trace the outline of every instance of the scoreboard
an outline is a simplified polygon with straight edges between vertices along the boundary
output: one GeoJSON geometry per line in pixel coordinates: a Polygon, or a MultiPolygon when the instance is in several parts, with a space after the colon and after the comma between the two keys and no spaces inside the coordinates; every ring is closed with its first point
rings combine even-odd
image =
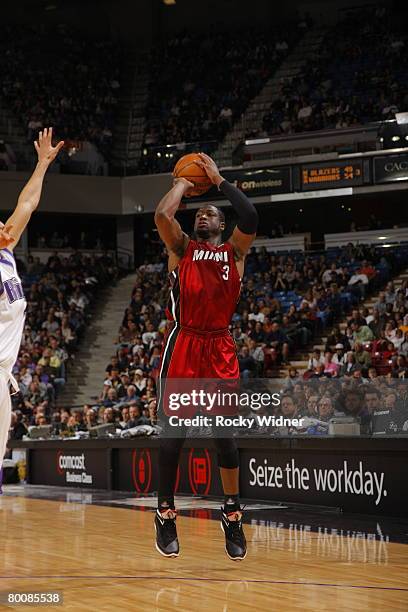
{"type": "MultiPolygon", "coordinates": [[[[222,172],[223,177],[229,181],[250,197],[264,198],[265,202],[280,201],[279,194],[296,194],[296,198],[332,197],[334,193],[326,193],[324,191],[349,188],[349,194],[353,193],[353,188],[405,181],[408,185],[408,152],[387,155],[385,152],[379,155],[374,153],[369,155],[361,154],[361,157],[354,157],[320,161],[304,163],[295,162],[291,163],[284,159],[284,164],[280,165],[276,163],[259,167],[239,167],[231,169],[227,169],[222,172]]],[[[189,198],[188,207],[197,200],[209,200],[224,199],[223,194],[214,187],[206,193],[195,198],[189,198]]]]}
{"type": "Polygon", "coordinates": [[[302,165],[301,168],[301,189],[304,191],[340,187],[359,186],[363,184],[363,160],[352,161],[330,162],[302,165]]]}

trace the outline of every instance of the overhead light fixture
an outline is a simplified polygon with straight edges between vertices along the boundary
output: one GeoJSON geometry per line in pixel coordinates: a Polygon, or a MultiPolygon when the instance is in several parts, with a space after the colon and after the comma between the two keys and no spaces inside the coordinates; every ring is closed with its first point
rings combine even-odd
{"type": "Polygon", "coordinates": [[[176,0],[163,0],[163,3],[168,6],[173,5],[177,4],[176,3],[176,0]]]}
{"type": "Polygon", "coordinates": [[[402,112],[400,113],[395,113],[396,120],[398,125],[407,125],[408,123],[408,112],[402,112]]]}
{"type": "Polygon", "coordinates": [[[393,143],[394,142],[398,142],[400,140],[400,136],[396,135],[395,134],[392,138],[393,143]]]}
{"type": "Polygon", "coordinates": [[[251,145],[266,144],[270,142],[270,138],[256,138],[252,139],[246,139],[245,141],[245,145],[251,145]]]}

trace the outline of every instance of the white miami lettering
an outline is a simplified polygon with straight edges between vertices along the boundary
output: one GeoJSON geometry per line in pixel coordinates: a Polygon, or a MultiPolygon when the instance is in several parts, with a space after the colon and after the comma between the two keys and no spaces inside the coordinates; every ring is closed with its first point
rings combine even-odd
{"type": "Polygon", "coordinates": [[[192,261],[207,260],[213,260],[217,262],[228,262],[228,252],[226,251],[216,252],[208,250],[207,251],[195,249],[194,251],[192,261]]]}

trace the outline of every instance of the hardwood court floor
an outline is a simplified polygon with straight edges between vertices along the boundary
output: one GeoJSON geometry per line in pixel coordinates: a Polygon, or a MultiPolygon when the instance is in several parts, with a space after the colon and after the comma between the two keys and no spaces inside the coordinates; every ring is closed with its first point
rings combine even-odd
{"type": "MultiPolygon", "coordinates": [[[[245,526],[248,542],[248,557],[239,564],[228,560],[224,552],[223,536],[218,521],[181,516],[177,522],[182,551],[179,559],[164,559],[156,552],[153,545],[153,512],[133,509],[3,496],[0,501],[0,533],[2,546],[0,580],[0,591],[18,590],[25,591],[59,589],[63,591],[64,603],[61,607],[38,607],[34,609],[89,611],[189,611],[232,612],[244,610],[320,611],[341,612],[346,610],[375,612],[408,611],[408,545],[374,538],[345,535],[338,531],[316,533],[292,524],[286,529],[277,520],[245,526]]],[[[2,605],[1,610],[15,609],[28,610],[24,605],[13,608],[2,605]]]]}

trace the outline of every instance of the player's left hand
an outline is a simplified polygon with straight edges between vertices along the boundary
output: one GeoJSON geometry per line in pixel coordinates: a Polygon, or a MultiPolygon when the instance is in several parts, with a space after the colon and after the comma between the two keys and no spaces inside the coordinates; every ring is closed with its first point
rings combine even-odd
{"type": "Polygon", "coordinates": [[[214,184],[218,187],[220,183],[224,180],[220,173],[218,168],[216,164],[212,158],[204,153],[198,153],[200,160],[196,162],[200,167],[204,169],[207,175],[212,182],[214,184]]]}
{"type": "Polygon", "coordinates": [[[47,165],[51,164],[63,146],[65,141],[61,141],[54,147],[52,144],[52,136],[53,128],[51,127],[49,128],[44,128],[44,130],[39,132],[38,140],[34,142],[34,145],[38,155],[38,161],[46,163],[47,165]]]}
{"type": "Polygon", "coordinates": [[[4,226],[0,227],[0,249],[3,249],[8,247],[14,240],[15,239],[11,236],[10,232],[13,226],[9,225],[10,226],[4,226]]]}

